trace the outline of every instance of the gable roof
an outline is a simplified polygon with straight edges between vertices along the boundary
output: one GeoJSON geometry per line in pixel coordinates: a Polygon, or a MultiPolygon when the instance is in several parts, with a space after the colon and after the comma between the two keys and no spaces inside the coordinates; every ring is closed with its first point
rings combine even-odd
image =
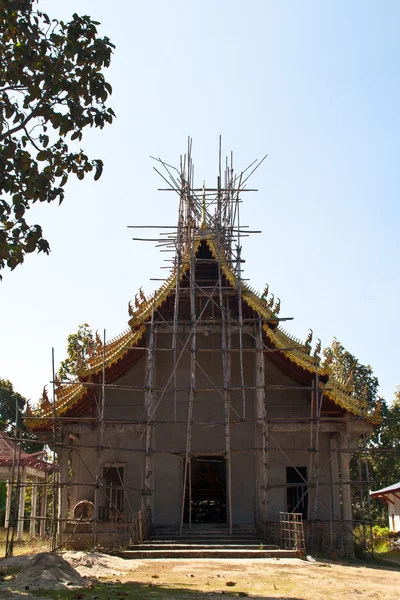
{"type": "Polygon", "coordinates": [[[400,492],[400,482],[394,484],[376,491],[371,491],[369,496],[377,498],[388,495],[393,494],[400,492]]]}
{"type": "Polygon", "coordinates": [[[47,472],[53,468],[51,464],[43,460],[43,451],[35,453],[29,454],[22,450],[20,451],[17,443],[4,432],[0,430],[0,466],[4,467],[12,467],[14,460],[14,456],[21,466],[28,466],[47,472]]]}
{"type": "MultiPolygon", "coordinates": [[[[315,375],[317,368],[320,379],[320,383],[324,396],[342,409],[360,417],[365,417],[374,424],[381,421],[379,409],[375,413],[367,414],[362,402],[355,396],[353,387],[334,379],[329,368],[321,365],[319,356],[311,354],[311,347],[281,328],[278,317],[267,303],[251,286],[239,279],[223,248],[218,248],[215,234],[200,229],[194,239],[194,252],[197,252],[202,242],[206,243],[214,259],[220,258],[220,269],[232,288],[237,290],[240,284],[242,301],[260,316],[266,341],[269,347],[277,351],[287,363],[309,375],[315,375]]],[[[153,310],[159,309],[169,296],[175,293],[177,281],[181,282],[185,275],[190,269],[190,252],[186,252],[178,266],[173,268],[169,276],[161,287],[156,290],[153,295],[145,299],[134,310],[129,302],[129,329],[111,340],[102,348],[89,357],[79,374],[79,381],[58,386],[56,390],[56,411],[59,416],[65,414],[91,394],[89,378],[102,374],[103,366],[107,372],[120,362],[119,376],[131,368],[132,362],[126,360],[128,353],[137,347],[145,332],[153,310]]],[[[38,409],[27,423],[30,428],[36,429],[47,428],[50,423],[45,420],[53,417],[53,408],[45,398],[38,409]]]]}

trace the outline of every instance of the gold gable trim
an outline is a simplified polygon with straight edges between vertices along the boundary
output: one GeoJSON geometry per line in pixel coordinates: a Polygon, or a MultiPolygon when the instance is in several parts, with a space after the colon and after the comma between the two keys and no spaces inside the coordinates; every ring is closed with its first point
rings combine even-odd
{"type": "MultiPolygon", "coordinates": [[[[152,311],[158,309],[165,301],[171,293],[175,291],[178,271],[179,281],[183,279],[185,272],[190,269],[190,254],[186,253],[178,267],[174,267],[165,283],[148,299],[144,298],[137,306],[136,310],[128,309],[131,317],[128,323],[130,329],[110,341],[90,358],[79,374],[81,379],[102,371],[104,359],[106,368],[114,364],[139,342],[146,329],[146,322],[151,317],[152,311]]],[[[332,378],[330,368],[320,366],[320,358],[310,354],[310,346],[287,332],[278,325],[273,331],[265,322],[262,329],[273,346],[282,352],[288,360],[311,374],[315,374],[317,368],[320,376],[329,377],[328,383],[323,388],[324,395],[343,409],[355,415],[364,417],[372,423],[377,423],[381,421],[379,413],[367,414],[354,393],[332,378]]],[[[221,271],[234,289],[238,290],[238,278],[223,249],[219,252],[215,236],[205,231],[195,237],[194,253],[198,251],[201,242],[205,241],[215,259],[221,256],[221,271]]],[[[78,402],[88,388],[84,384],[77,382],[69,385],[61,385],[56,392],[56,410],[58,415],[63,414],[78,402]]],[[[252,288],[244,282],[241,282],[241,295],[244,302],[264,319],[271,321],[278,318],[266,301],[252,288]]],[[[52,418],[52,412],[40,407],[35,416],[52,418]]],[[[28,421],[29,427],[38,427],[42,422],[34,419],[28,421]]]]}

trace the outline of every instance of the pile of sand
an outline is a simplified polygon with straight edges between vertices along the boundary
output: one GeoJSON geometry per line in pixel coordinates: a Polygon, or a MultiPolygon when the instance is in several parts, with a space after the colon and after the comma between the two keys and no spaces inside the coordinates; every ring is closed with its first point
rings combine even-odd
{"type": "Polygon", "coordinates": [[[29,591],[43,589],[61,589],[87,586],[87,583],[75,569],[63,558],[55,553],[41,553],[36,555],[22,571],[17,576],[12,582],[9,588],[13,590],[29,591]]]}
{"type": "Polygon", "coordinates": [[[132,566],[130,562],[119,557],[98,553],[93,553],[78,551],[69,551],[62,553],[63,558],[83,577],[101,577],[113,575],[120,575],[128,571],[132,570],[132,566]]]}

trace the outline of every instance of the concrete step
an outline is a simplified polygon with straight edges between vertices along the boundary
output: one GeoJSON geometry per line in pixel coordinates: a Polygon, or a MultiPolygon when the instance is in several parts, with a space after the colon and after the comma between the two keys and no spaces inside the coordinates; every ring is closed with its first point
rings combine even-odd
{"type": "MultiPolygon", "coordinates": [[[[219,531],[229,531],[229,526],[225,524],[210,523],[192,523],[191,527],[186,523],[184,523],[183,528],[186,531],[219,531]]],[[[258,531],[254,525],[233,525],[233,531],[246,531],[253,532],[258,531]]],[[[180,525],[158,525],[154,523],[154,528],[158,531],[173,531],[177,529],[180,525]]]]}
{"type": "Polygon", "coordinates": [[[255,533],[238,533],[235,531],[230,535],[229,531],[221,531],[218,533],[210,534],[205,531],[197,531],[195,534],[184,530],[180,535],[179,531],[153,531],[152,536],[153,538],[162,539],[167,539],[165,538],[173,539],[179,537],[183,537],[192,539],[200,538],[204,538],[212,540],[216,539],[227,538],[245,539],[248,540],[254,539],[258,539],[260,537],[255,533]]]}
{"type": "Polygon", "coordinates": [[[277,549],[272,550],[234,549],[200,549],[196,550],[192,549],[168,550],[137,550],[115,551],[110,554],[126,559],[196,559],[201,559],[205,558],[210,559],[219,559],[248,558],[252,559],[257,558],[293,558],[298,557],[302,554],[298,551],[283,550],[277,549]]]}
{"type": "Polygon", "coordinates": [[[184,540],[203,540],[209,542],[223,540],[236,540],[245,542],[247,541],[256,542],[260,541],[260,537],[256,535],[212,535],[214,536],[206,535],[188,535],[185,533],[181,534],[177,533],[174,536],[173,534],[167,535],[152,535],[151,538],[153,540],[177,540],[175,541],[184,540]]]}
{"type": "Polygon", "coordinates": [[[212,551],[223,550],[278,550],[279,546],[256,544],[249,545],[247,544],[212,544],[188,543],[154,543],[151,539],[149,542],[145,542],[141,544],[131,545],[127,547],[127,551],[146,551],[161,550],[165,551],[192,550],[210,550],[212,551]]]}

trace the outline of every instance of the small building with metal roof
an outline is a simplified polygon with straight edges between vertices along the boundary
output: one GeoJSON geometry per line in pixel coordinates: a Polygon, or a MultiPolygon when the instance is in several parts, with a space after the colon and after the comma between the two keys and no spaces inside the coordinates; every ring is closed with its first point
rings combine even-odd
{"type": "Polygon", "coordinates": [[[370,496],[379,500],[386,504],[388,508],[389,530],[395,533],[400,532],[400,481],[394,484],[376,491],[371,491],[370,496]]]}

